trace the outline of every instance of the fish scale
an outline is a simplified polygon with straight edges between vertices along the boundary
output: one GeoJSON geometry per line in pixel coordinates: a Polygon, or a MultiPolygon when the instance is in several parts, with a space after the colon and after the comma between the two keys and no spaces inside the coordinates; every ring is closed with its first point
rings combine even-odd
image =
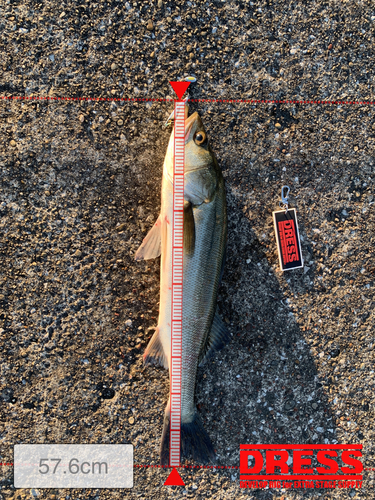
{"type": "Polygon", "coordinates": [[[183,312],[182,359],[182,398],[181,419],[182,423],[191,422],[195,411],[194,394],[197,367],[200,353],[210,331],[216,308],[216,299],[226,235],[225,216],[222,193],[224,189],[224,182],[210,203],[193,209],[194,219],[196,223],[196,247],[193,256],[184,256],[183,312]],[[216,218],[217,210],[223,214],[217,222],[216,218]],[[207,266],[201,266],[204,261],[207,266]]]}

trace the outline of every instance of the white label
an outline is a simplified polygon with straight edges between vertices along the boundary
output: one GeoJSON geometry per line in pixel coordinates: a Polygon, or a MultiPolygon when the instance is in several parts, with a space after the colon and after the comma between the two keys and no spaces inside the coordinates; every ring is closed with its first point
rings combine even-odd
{"type": "Polygon", "coordinates": [[[43,444],[32,445],[22,444],[14,446],[14,487],[19,488],[133,488],[133,445],[99,445],[43,444]]]}

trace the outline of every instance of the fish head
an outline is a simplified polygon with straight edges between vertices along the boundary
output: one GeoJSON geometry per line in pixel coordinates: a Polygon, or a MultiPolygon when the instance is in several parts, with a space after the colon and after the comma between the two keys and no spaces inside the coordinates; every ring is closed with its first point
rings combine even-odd
{"type": "Polygon", "coordinates": [[[209,146],[207,134],[201,118],[197,112],[195,112],[185,120],[185,173],[202,168],[206,168],[214,163],[214,156],[209,146]]]}
{"type": "MultiPolygon", "coordinates": [[[[185,180],[184,193],[184,198],[189,201],[194,205],[198,205],[211,200],[217,186],[218,178],[221,174],[214,154],[209,144],[207,134],[201,118],[197,112],[188,117],[185,108],[185,153],[184,176],[185,180]]],[[[164,169],[171,183],[173,178],[173,172],[174,132],[172,132],[165,161],[164,169]]]]}

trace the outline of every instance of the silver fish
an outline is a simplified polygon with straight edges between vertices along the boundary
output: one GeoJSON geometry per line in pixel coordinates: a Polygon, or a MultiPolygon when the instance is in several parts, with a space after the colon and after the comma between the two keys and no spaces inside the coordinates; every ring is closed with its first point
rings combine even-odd
{"type": "MultiPolygon", "coordinates": [[[[185,114],[184,236],[182,352],[181,414],[181,457],[190,457],[200,462],[206,463],[215,459],[215,453],[209,437],[202,424],[194,402],[194,394],[198,364],[203,362],[229,341],[230,335],[216,311],[217,293],[224,265],[227,235],[227,219],[224,180],[216,159],[208,143],[206,132],[201,119],[197,112],[188,117],[188,110],[186,105],[185,114]]],[[[144,364],[159,364],[169,369],[171,356],[171,291],[172,269],[172,238],[171,223],[173,219],[173,155],[174,133],[172,131],[163,167],[161,210],[159,217],[135,254],[135,260],[156,258],[161,254],[160,307],[158,324],[144,354],[144,364]]],[[[170,401],[165,411],[164,424],[160,452],[160,459],[162,466],[169,463],[170,415],[170,401]]]]}

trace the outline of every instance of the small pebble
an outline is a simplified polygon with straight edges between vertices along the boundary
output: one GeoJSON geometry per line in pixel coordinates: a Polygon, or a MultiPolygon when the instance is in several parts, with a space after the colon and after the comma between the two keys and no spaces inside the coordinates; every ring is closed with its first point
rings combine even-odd
{"type": "Polygon", "coordinates": [[[16,141],[12,140],[10,142],[10,146],[15,147],[16,145],[16,141]]]}
{"type": "Polygon", "coordinates": [[[147,30],[152,31],[154,27],[153,24],[152,20],[149,20],[147,24],[147,30]]]}
{"type": "Polygon", "coordinates": [[[134,417],[129,417],[128,421],[129,421],[130,424],[134,424],[135,420],[134,417]]]}

